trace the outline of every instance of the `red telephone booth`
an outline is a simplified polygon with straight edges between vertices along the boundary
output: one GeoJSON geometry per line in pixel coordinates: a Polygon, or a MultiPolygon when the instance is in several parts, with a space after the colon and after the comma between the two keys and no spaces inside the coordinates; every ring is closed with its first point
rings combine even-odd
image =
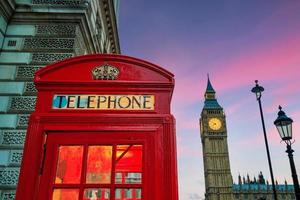
{"type": "Polygon", "coordinates": [[[161,200],[178,200],[176,157],[175,121],[170,112],[170,105],[174,84],[174,79],[172,74],[160,67],[145,61],[120,55],[87,55],[73,58],[47,66],[36,73],[35,82],[38,92],[36,110],[30,117],[16,198],[18,200],[161,200]]]}

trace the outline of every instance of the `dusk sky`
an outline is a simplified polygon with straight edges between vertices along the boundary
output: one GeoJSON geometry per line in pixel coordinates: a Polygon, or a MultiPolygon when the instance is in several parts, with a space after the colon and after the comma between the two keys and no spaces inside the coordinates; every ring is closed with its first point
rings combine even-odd
{"type": "Polygon", "coordinates": [[[270,177],[259,112],[258,104],[254,94],[250,92],[256,78],[265,89],[262,100],[274,174],[279,183],[283,183],[285,179],[292,184],[291,174],[285,144],[280,142],[280,138],[273,123],[277,116],[279,103],[287,115],[294,120],[293,129],[295,142],[293,146],[298,178],[300,173],[300,4],[298,0],[193,0],[186,1],[178,0],[167,1],[155,0],[121,0],[119,20],[119,35],[122,54],[143,59],[161,66],[175,75],[175,87],[172,103],[172,112],[176,118],[178,171],[179,175],[179,195],[181,200],[198,199],[203,199],[205,189],[201,142],[199,128],[199,118],[204,102],[204,96],[208,72],[213,86],[217,93],[218,102],[224,109],[226,114],[231,171],[235,183],[239,174],[246,176],[247,172],[252,179],[261,171],[270,182],[270,177]]]}

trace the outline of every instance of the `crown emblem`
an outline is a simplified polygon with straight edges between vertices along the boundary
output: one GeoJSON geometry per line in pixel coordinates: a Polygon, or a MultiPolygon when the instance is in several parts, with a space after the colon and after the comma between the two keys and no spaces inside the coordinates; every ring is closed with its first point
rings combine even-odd
{"type": "Polygon", "coordinates": [[[118,78],[119,73],[119,69],[113,66],[106,64],[104,64],[104,65],[96,67],[92,70],[93,79],[96,80],[114,80],[118,78]]]}

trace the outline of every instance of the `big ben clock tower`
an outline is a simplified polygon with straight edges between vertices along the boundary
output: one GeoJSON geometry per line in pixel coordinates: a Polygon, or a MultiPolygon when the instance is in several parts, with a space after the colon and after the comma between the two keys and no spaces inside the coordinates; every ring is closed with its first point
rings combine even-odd
{"type": "Polygon", "coordinates": [[[210,81],[208,77],[207,87],[205,94],[205,100],[203,109],[201,113],[200,123],[201,141],[202,141],[203,153],[204,172],[205,178],[206,195],[206,200],[233,200],[232,185],[233,185],[229,159],[227,139],[227,132],[225,116],[223,109],[219,104],[215,96],[215,91],[212,86],[210,81]]]}

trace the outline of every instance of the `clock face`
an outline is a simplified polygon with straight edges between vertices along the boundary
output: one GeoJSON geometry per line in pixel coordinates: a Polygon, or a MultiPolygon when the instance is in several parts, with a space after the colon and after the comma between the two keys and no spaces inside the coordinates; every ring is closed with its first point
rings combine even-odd
{"type": "Polygon", "coordinates": [[[208,123],[210,128],[213,130],[218,130],[222,127],[222,123],[220,119],[216,118],[210,118],[208,123]]]}

